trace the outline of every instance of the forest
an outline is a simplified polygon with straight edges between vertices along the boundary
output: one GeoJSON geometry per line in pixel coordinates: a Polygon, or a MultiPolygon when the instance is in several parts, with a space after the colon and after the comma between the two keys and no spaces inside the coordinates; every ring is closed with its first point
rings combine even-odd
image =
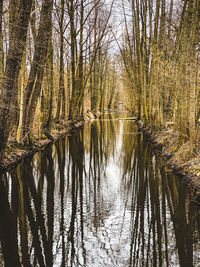
{"type": "Polygon", "coordinates": [[[15,142],[26,146],[32,144],[36,138],[51,138],[51,130],[68,121],[78,121],[84,119],[84,114],[89,110],[94,114],[112,108],[117,109],[119,103],[123,102],[124,106],[135,116],[156,130],[164,126],[171,126],[178,136],[179,144],[189,143],[190,153],[195,152],[199,142],[200,104],[199,68],[200,38],[200,0],[105,0],[0,0],[0,156],[4,152],[9,142],[15,142]]]}
{"type": "Polygon", "coordinates": [[[181,266],[199,266],[200,244],[200,65],[200,0],[0,0],[0,266],[55,266],[88,267],[101,266],[106,267],[181,266]]]}

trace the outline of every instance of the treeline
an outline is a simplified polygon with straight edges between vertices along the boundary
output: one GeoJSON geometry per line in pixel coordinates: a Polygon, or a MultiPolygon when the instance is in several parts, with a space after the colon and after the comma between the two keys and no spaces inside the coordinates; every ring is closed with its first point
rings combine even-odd
{"type": "Polygon", "coordinates": [[[52,122],[58,123],[62,120],[67,118],[73,120],[82,119],[86,108],[95,112],[111,106],[114,100],[114,91],[117,75],[115,59],[109,55],[108,51],[112,41],[111,24],[111,14],[113,7],[113,0],[109,4],[101,0],[90,1],[86,0],[15,0],[0,0],[0,7],[0,156],[7,145],[9,137],[20,143],[27,145],[31,142],[33,126],[38,126],[40,135],[50,135],[52,122]]]}
{"type": "Polygon", "coordinates": [[[179,133],[180,143],[190,139],[191,151],[193,151],[194,145],[197,138],[197,129],[200,112],[200,80],[199,76],[200,44],[200,0],[157,0],[153,1],[149,0],[134,0],[132,1],[122,1],[122,7],[125,23],[123,37],[123,43],[119,44],[120,49],[123,62],[123,83],[126,90],[127,104],[130,111],[137,112],[138,117],[150,124],[158,127],[167,121],[174,123],[174,128],[179,133]]]}

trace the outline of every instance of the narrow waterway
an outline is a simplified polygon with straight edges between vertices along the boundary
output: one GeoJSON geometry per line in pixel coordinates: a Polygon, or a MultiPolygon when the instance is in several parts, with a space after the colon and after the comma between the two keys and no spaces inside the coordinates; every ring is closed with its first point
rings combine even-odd
{"type": "Polygon", "coordinates": [[[87,125],[38,153],[32,158],[27,159],[11,172],[3,175],[0,180],[0,266],[45,266],[104,267],[179,266],[200,266],[200,210],[192,201],[192,192],[181,180],[165,170],[160,164],[153,151],[151,145],[138,130],[134,122],[130,120],[119,120],[108,115],[102,119],[87,125]]]}

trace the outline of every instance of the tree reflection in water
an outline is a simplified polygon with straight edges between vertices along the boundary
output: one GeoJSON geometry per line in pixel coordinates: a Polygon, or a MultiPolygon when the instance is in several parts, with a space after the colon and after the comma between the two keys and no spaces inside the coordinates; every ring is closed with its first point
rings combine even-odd
{"type": "Polygon", "coordinates": [[[0,266],[15,266],[197,266],[200,255],[200,210],[191,202],[192,194],[188,187],[170,173],[166,173],[155,156],[151,146],[142,134],[138,132],[134,122],[113,120],[103,118],[91,125],[87,125],[72,135],[63,139],[35,155],[33,159],[27,159],[10,173],[3,174],[0,180],[0,266]]]}

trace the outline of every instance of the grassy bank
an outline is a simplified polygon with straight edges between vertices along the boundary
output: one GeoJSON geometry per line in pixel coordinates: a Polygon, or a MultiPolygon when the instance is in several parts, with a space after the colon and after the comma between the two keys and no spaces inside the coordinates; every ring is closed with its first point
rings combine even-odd
{"type": "Polygon", "coordinates": [[[164,126],[160,129],[156,130],[150,127],[145,126],[142,121],[137,121],[137,124],[140,130],[145,133],[150,141],[161,157],[162,160],[164,160],[164,165],[166,166],[165,171],[172,172],[180,177],[186,181],[196,193],[196,199],[200,205],[200,146],[198,142],[196,142],[196,146],[194,151],[191,155],[190,148],[190,142],[189,140],[181,144],[179,140],[179,135],[174,131],[172,127],[168,126],[164,126]]]}

